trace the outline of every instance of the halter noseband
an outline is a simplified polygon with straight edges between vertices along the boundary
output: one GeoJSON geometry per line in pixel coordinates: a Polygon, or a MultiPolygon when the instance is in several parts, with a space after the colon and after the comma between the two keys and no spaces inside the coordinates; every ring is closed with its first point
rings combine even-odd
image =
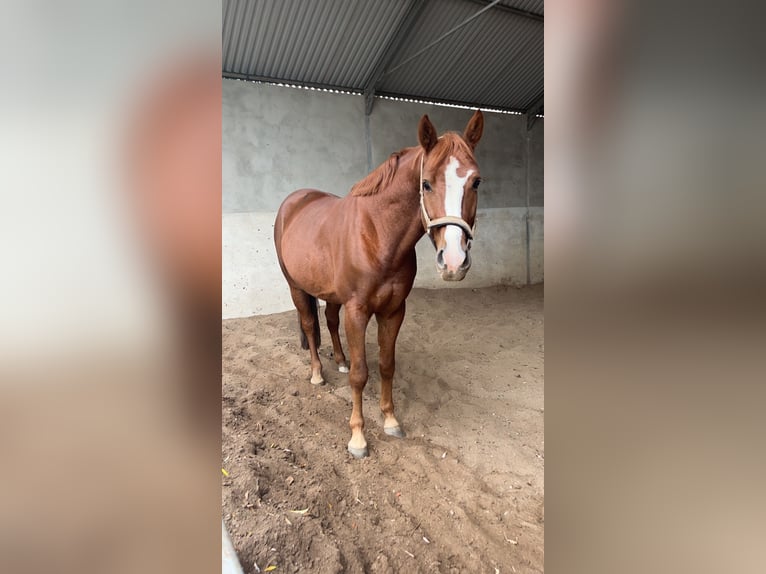
{"type": "Polygon", "coordinates": [[[432,220],[427,213],[424,202],[423,175],[424,159],[425,153],[421,154],[420,171],[420,181],[419,185],[420,191],[420,203],[421,211],[425,225],[425,230],[433,242],[430,232],[433,229],[450,225],[454,225],[462,229],[465,233],[468,240],[473,240],[475,233],[475,223],[472,228],[466,221],[459,217],[449,215],[438,218],[432,220]]]}

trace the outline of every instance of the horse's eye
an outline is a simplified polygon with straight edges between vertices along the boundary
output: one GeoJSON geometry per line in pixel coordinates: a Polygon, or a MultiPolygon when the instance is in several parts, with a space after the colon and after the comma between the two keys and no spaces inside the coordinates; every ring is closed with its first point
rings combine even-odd
{"type": "Polygon", "coordinates": [[[478,190],[481,180],[482,179],[478,178],[476,179],[475,179],[472,186],[474,190],[478,190]]]}
{"type": "Polygon", "coordinates": [[[426,180],[423,180],[422,186],[423,184],[423,189],[428,192],[431,192],[432,190],[430,183],[426,180]]]}

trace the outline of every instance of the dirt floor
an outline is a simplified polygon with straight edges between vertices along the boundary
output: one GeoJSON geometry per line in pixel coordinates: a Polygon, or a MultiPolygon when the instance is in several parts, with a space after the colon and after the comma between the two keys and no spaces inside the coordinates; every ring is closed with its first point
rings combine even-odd
{"type": "Polygon", "coordinates": [[[370,458],[355,460],[348,454],[350,398],[346,374],[338,372],[330,356],[331,344],[322,313],[322,354],[326,384],[318,388],[310,385],[309,353],[300,349],[296,312],[223,321],[223,516],[245,572],[306,572],[456,572],[543,572],[544,478],[543,286],[522,288],[502,287],[482,289],[414,290],[408,299],[407,315],[398,340],[394,396],[397,416],[408,436],[401,440],[384,435],[378,403],[380,384],[374,319],[367,332],[367,351],[370,376],[363,401],[370,458]]]}

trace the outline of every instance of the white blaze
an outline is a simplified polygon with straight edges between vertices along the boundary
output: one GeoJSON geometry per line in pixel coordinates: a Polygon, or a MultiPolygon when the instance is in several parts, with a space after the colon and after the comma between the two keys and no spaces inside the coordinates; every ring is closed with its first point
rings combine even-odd
{"type": "MultiPolygon", "coordinates": [[[[445,196],[445,215],[462,218],[462,207],[465,183],[474,171],[468,169],[464,177],[459,177],[457,171],[460,166],[459,161],[451,155],[445,170],[446,191],[445,196]]],[[[444,261],[449,268],[457,269],[464,262],[466,255],[462,248],[462,241],[463,233],[462,229],[454,225],[447,225],[445,229],[445,236],[444,261]]]]}

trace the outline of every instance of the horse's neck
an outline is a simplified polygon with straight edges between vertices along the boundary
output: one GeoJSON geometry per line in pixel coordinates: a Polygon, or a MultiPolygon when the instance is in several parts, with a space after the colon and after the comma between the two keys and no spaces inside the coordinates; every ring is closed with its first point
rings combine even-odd
{"type": "Polygon", "coordinates": [[[392,183],[389,188],[381,191],[373,197],[371,217],[376,226],[385,231],[391,248],[404,253],[413,250],[417,242],[422,236],[424,231],[420,214],[419,191],[419,171],[414,166],[417,151],[408,151],[400,160],[400,165],[392,183]]]}

